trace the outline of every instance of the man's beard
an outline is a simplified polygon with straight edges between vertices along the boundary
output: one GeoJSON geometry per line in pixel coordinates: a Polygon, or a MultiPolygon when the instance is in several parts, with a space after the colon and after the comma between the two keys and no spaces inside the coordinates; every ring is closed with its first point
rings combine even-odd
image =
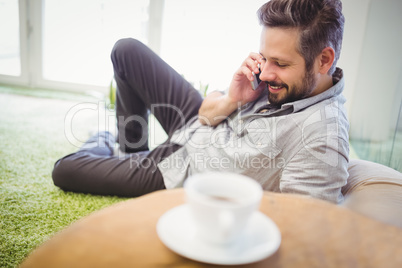
{"type": "Polygon", "coordinates": [[[279,106],[283,104],[295,101],[309,97],[312,92],[315,88],[317,83],[317,80],[313,71],[314,70],[309,70],[311,71],[306,72],[301,86],[293,86],[289,92],[289,87],[286,83],[280,84],[273,82],[265,82],[272,86],[283,86],[286,90],[285,94],[281,99],[279,94],[274,94],[269,91],[268,96],[269,103],[275,105],[279,106]]]}

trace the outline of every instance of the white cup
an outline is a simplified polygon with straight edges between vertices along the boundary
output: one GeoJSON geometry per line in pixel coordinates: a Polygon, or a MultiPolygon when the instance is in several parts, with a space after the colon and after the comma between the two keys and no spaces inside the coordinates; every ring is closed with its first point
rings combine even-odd
{"type": "Polygon", "coordinates": [[[263,192],[262,187],[254,180],[248,177],[241,175],[232,173],[208,172],[189,177],[185,182],[184,187],[191,214],[194,221],[198,239],[202,239],[206,242],[225,245],[234,242],[240,237],[246,226],[251,216],[259,207],[263,192]]]}

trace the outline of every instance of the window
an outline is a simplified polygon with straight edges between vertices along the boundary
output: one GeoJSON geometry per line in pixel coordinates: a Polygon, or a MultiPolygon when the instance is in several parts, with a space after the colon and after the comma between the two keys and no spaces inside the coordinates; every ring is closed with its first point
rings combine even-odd
{"type": "Polygon", "coordinates": [[[110,59],[110,52],[115,42],[122,37],[134,37],[147,44],[148,5],[150,0],[87,0],[83,1],[79,0],[60,1],[56,0],[44,0],[43,29],[43,79],[50,80],[101,86],[108,86],[113,76],[113,71],[110,59]]]}
{"type": "Polygon", "coordinates": [[[190,81],[209,84],[210,88],[225,89],[228,85],[234,72],[250,51],[258,51],[260,31],[255,12],[266,0],[239,1],[223,0],[188,1],[182,0],[71,0],[67,1],[49,0],[32,0],[28,1],[8,0],[0,0],[1,24],[8,27],[1,27],[0,51],[0,82],[8,83],[3,74],[18,76],[25,79],[11,81],[21,85],[59,89],[73,89],[81,91],[89,89],[105,90],[109,84],[113,75],[110,57],[110,51],[117,40],[124,37],[134,37],[149,45],[170,64],[190,81]]]}
{"type": "Polygon", "coordinates": [[[114,43],[119,39],[125,37],[133,37],[148,44],[149,14],[149,9],[152,2],[160,2],[160,0],[87,0],[83,1],[77,0],[62,1],[54,0],[0,0],[0,83],[43,88],[85,91],[101,91],[106,92],[113,76],[110,53],[114,43]]]}
{"type": "Polygon", "coordinates": [[[0,0],[0,68],[0,74],[14,76],[20,76],[21,74],[20,54],[19,19],[19,14],[18,0],[0,0]]]}
{"type": "Polygon", "coordinates": [[[250,0],[246,1],[218,0],[189,1],[183,0],[166,0],[165,4],[162,28],[161,57],[188,80],[195,83],[196,88],[199,83],[209,84],[211,89],[225,90],[228,86],[234,73],[251,51],[259,53],[260,35],[261,30],[257,17],[256,12],[260,6],[264,4],[267,0],[250,0]]]}

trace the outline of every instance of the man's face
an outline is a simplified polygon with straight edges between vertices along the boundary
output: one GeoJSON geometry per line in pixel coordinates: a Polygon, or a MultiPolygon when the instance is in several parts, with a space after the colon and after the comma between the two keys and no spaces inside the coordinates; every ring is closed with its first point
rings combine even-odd
{"type": "Polygon", "coordinates": [[[298,100],[310,96],[315,88],[317,83],[314,69],[306,71],[304,58],[297,52],[299,33],[298,29],[289,29],[273,27],[264,27],[261,37],[260,53],[264,59],[261,67],[260,80],[267,82],[269,92],[268,99],[270,103],[278,105],[298,100]]]}

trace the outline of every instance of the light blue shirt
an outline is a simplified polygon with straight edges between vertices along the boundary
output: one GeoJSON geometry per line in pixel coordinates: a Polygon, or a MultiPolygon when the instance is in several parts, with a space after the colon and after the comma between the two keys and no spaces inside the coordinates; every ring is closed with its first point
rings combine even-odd
{"type": "Polygon", "coordinates": [[[215,127],[203,125],[195,118],[183,128],[175,132],[171,139],[172,142],[182,145],[180,149],[159,163],[158,167],[163,176],[166,189],[181,187],[185,179],[192,174],[211,171],[219,171],[239,173],[251,177],[260,183],[264,190],[278,192],[305,194],[336,203],[343,202],[341,189],[346,183],[348,175],[347,171],[349,150],[348,135],[349,126],[343,104],[345,100],[342,94],[344,87],[343,71],[338,68],[333,76],[334,86],[318,95],[293,102],[284,104],[278,109],[268,103],[267,92],[254,102],[242,106],[227,119],[215,127]]]}

